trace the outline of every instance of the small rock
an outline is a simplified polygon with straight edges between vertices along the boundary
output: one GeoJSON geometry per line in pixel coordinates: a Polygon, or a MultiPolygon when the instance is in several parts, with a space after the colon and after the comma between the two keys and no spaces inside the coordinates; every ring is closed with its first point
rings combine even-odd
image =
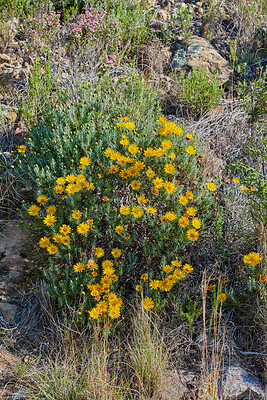
{"type": "Polygon", "coordinates": [[[11,61],[11,57],[9,55],[5,54],[0,54],[0,63],[6,63],[4,62],[10,63],[11,61]]]}
{"type": "Polygon", "coordinates": [[[186,54],[185,50],[181,49],[178,49],[174,54],[172,59],[171,66],[173,68],[182,68],[186,63],[186,54]]]}
{"type": "Polygon", "coordinates": [[[245,371],[241,366],[237,365],[235,366],[231,366],[224,371],[223,394],[223,399],[228,400],[233,400],[237,398],[242,399],[248,398],[252,400],[257,399],[264,399],[264,392],[257,377],[245,371]]]}
{"type": "Polygon", "coordinates": [[[17,310],[17,306],[14,304],[4,303],[0,303],[0,310],[6,322],[10,323],[14,322],[14,321],[16,314],[17,310]]]}

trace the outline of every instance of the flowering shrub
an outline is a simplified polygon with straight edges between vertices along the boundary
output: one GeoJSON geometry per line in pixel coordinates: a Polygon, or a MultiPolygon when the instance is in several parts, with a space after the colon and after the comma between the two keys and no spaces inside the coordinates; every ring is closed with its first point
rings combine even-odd
{"type": "Polygon", "coordinates": [[[77,130],[71,137],[65,130],[60,138],[59,129],[55,135],[62,144],[58,146],[50,138],[42,137],[45,154],[40,154],[40,142],[28,139],[24,162],[29,166],[31,157],[36,160],[40,157],[45,165],[41,168],[36,164],[29,170],[35,177],[39,190],[35,203],[25,207],[25,216],[30,216],[32,230],[40,234],[39,246],[49,258],[49,268],[44,270],[45,277],[52,285],[50,294],[57,298],[61,306],[66,303],[78,306],[82,318],[87,312],[92,319],[107,316],[112,319],[120,317],[121,295],[133,299],[137,291],[147,294],[142,303],[146,310],[160,305],[161,300],[177,283],[193,271],[193,267],[186,263],[182,264],[181,259],[188,246],[198,240],[204,216],[213,201],[216,185],[197,180],[199,152],[196,140],[190,135],[186,135],[181,128],[161,117],[158,121],[158,131],[148,136],[137,130],[135,124],[126,118],[121,118],[112,126],[102,124],[99,136],[96,126],[92,125],[85,140],[77,130]],[[75,142],[75,136],[80,143],[80,148],[75,142]],[[72,151],[66,153],[69,144],[72,151]],[[52,151],[53,157],[49,162],[52,151]]]}
{"type": "Polygon", "coordinates": [[[51,40],[55,39],[56,34],[59,32],[62,27],[60,20],[60,14],[54,11],[44,14],[40,18],[32,17],[23,21],[27,24],[27,35],[30,39],[45,38],[51,40]]]}

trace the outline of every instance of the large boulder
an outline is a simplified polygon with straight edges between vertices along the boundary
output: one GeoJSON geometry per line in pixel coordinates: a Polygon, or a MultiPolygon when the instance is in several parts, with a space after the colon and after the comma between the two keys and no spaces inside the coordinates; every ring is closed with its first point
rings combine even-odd
{"type": "Polygon", "coordinates": [[[186,48],[183,46],[178,46],[179,48],[174,52],[171,64],[173,68],[180,68],[184,66],[187,67],[196,69],[197,68],[204,68],[207,72],[208,76],[212,77],[212,74],[217,73],[219,81],[221,85],[226,84],[230,79],[232,70],[230,65],[205,38],[197,36],[192,36],[189,41],[186,48]]]}

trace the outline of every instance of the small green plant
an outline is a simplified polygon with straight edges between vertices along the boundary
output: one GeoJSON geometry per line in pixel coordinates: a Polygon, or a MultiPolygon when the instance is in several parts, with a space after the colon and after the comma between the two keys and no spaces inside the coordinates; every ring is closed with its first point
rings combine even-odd
{"type": "Polygon", "coordinates": [[[29,129],[38,123],[39,118],[47,107],[53,104],[53,87],[55,80],[52,76],[51,66],[50,66],[49,62],[45,62],[42,66],[39,59],[35,59],[29,75],[28,81],[27,96],[20,97],[20,112],[26,124],[29,129]]]}
{"type": "Polygon", "coordinates": [[[239,97],[243,102],[244,107],[247,113],[250,115],[252,124],[260,119],[259,118],[265,114],[267,106],[266,101],[267,93],[266,84],[267,74],[267,70],[264,71],[263,68],[261,68],[257,79],[250,83],[245,80],[238,83],[238,93],[239,97]]]}
{"type": "Polygon", "coordinates": [[[200,316],[202,312],[202,308],[198,309],[198,298],[199,297],[195,296],[195,300],[192,300],[187,294],[187,302],[185,305],[181,305],[180,308],[180,315],[183,319],[187,321],[190,330],[195,331],[195,327],[194,324],[198,317],[200,316]]]}
{"type": "Polygon", "coordinates": [[[26,363],[19,360],[17,361],[16,361],[14,366],[13,369],[14,373],[19,375],[20,378],[24,378],[28,371],[28,367],[26,363]]]}
{"type": "Polygon", "coordinates": [[[180,89],[178,95],[178,99],[188,112],[195,116],[200,116],[218,105],[220,100],[223,93],[223,89],[220,85],[219,81],[216,74],[213,74],[211,80],[208,76],[207,72],[203,69],[193,69],[189,75],[186,75],[184,71],[181,73],[178,81],[180,86],[180,89]]]}
{"type": "Polygon", "coordinates": [[[135,376],[137,389],[141,398],[150,399],[159,399],[169,386],[171,381],[171,376],[169,366],[170,361],[168,351],[164,344],[163,339],[159,333],[156,326],[142,308],[133,319],[133,330],[132,339],[128,347],[130,374],[135,376]]]}

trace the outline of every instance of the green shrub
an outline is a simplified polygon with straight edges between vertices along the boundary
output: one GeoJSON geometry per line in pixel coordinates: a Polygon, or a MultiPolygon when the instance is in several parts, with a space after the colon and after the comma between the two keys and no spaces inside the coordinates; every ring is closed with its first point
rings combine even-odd
{"type": "Polygon", "coordinates": [[[193,268],[188,264],[184,265],[176,258],[182,256],[190,244],[198,239],[201,223],[196,214],[206,217],[213,203],[212,191],[216,191],[216,185],[210,181],[207,190],[203,190],[206,185],[198,175],[199,150],[196,141],[191,135],[186,136],[178,125],[160,118],[157,131],[153,130],[154,122],[147,120],[142,129],[137,130],[134,124],[122,116],[116,123],[109,115],[110,98],[104,104],[93,98],[84,102],[61,108],[48,117],[27,136],[26,149],[19,161],[20,172],[37,191],[37,204],[25,207],[24,219],[30,216],[30,228],[37,234],[42,236],[39,243],[49,257],[49,267],[44,270],[45,277],[52,284],[50,294],[58,300],[60,305],[77,305],[82,319],[87,311],[93,319],[106,314],[107,306],[106,300],[114,300],[117,305],[116,309],[109,303],[109,318],[118,318],[120,314],[120,300],[116,294],[135,298],[135,283],[141,278],[140,287],[145,292],[144,307],[148,309],[160,305],[161,299],[173,286],[176,281],[184,278],[193,268]],[[99,301],[102,295],[101,303],[106,310],[99,312],[99,301]]]}
{"type": "Polygon", "coordinates": [[[194,116],[200,116],[218,105],[220,100],[223,93],[223,88],[220,87],[220,84],[216,74],[213,74],[212,79],[209,79],[207,73],[204,69],[193,69],[188,77],[183,71],[179,78],[179,83],[181,88],[178,94],[180,101],[187,111],[194,116]]]}

